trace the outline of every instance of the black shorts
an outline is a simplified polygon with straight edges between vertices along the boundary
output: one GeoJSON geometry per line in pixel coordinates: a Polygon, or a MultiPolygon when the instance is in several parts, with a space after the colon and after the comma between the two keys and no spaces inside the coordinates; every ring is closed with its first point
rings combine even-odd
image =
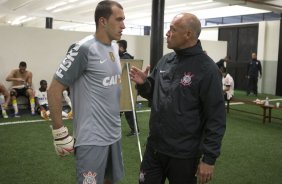
{"type": "Polygon", "coordinates": [[[22,89],[13,88],[13,90],[17,93],[13,96],[19,97],[17,96],[27,96],[27,92],[28,88],[20,88],[22,89]]]}
{"type": "Polygon", "coordinates": [[[167,178],[170,184],[197,184],[197,179],[195,175],[196,173],[199,161],[199,158],[193,158],[185,159],[175,158],[155,151],[152,147],[147,144],[143,160],[141,164],[139,178],[139,184],[164,184],[167,178]]]}

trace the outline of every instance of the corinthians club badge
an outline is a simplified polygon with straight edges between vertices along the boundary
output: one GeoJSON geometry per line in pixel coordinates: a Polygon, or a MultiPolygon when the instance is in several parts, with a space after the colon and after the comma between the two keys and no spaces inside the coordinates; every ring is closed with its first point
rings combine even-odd
{"type": "Polygon", "coordinates": [[[115,58],[113,53],[111,52],[109,52],[110,57],[113,63],[114,61],[115,63],[115,58]]]}

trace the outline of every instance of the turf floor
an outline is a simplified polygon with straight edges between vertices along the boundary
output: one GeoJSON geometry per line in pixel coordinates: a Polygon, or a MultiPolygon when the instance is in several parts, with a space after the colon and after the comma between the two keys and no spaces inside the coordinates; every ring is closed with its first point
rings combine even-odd
{"type": "MultiPolygon", "coordinates": [[[[214,179],[210,184],[282,184],[282,110],[273,110],[273,116],[279,119],[272,119],[271,123],[262,124],[262,109],[256,106],[243,104],[239,105],[231,105],[230,111],[227,115],[227,127],[222,146],[221,155],[216,162],[214,179]],[[236,109],[242,110],[245,112],[236,111],[236,109]],[[250,115],[248,112],[254,112],[250,115]]],[[[50,122],[42,121],[36,122],[36,120],[41,120],[39,116],[32,117],[28,115],[24,115],[20,118],[12,118],[6,119],[0,118],[0,184],[62,184],[66,183],[71,184],[75,183],[75,169],[73,155],[61,158],[56,155],[53,148],[51,131],[49,127],[50,122]],[[8,122],[15,122],[10,124],[4,124],[8,122]],[[15,123],[20,121],[22,123],[15,123]]],[[[136,137],[125,137],[129,130],[128,125],[122,115],[122,139],[123,155],[125,170],[125,176],[119,184],[133,184],[138,183],[138,174],[140,162],[139,152],[136,137]]],[[[148,121],[150,113],[149,111],[137,113],[138,121],[141,132],[140,137],[140,144],[143,152],[148,132],[148,121]]],[[[246,97],[243,92],[237,91],[234,94],[239,98],[253,100],[257,98],[265,99],[266,95],[261,93],[258,97],[252,96],[246,97]]],[[[272,103],[279,101],[282,103],[282,97],[277,97],[268,95],[272,103]]],[[[72,124],[71,120],[65,120],[64,123],[72,131],[72,124]]],[[[143,108],[138,110],[148,109],[144,104],[143,108]]]]}

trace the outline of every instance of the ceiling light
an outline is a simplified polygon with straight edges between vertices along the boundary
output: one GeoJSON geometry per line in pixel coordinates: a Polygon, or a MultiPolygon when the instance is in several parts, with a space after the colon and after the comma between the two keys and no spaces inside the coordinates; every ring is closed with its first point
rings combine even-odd
{"type": "Polygon", "coordinates": [[[64,0],[63,2],[60,2],[46,8],[47,11],[55,9],[59,7],[67,4],[64,0]]]}
{"type": "Polygon", "coordinates": [[[13,25],[17,25],[21,23],[19,22],[28,16],[23,15],[25,16],[21,16],[16,18],[12,21],[10,21],[10,24],[13,25]]]}
{"type": "Polygon", "coordinates": [[[22,23],[30,21],[35,19],[35,17],[29,17],[24,19],[20,22],[22,23]]]}
{"type": "Polygon", "coordinates": [[[19,25],[25,22],[31,21],[32,20],[36,18],[34,17],[21,16],[16,18],[12,21],[8,21],[9,24],[14,25],[19,25]]]}
{"type": "Polygon", "coordinates": [[[74,7],[73,5],[68,5],[70,6],[67,6],[53,10],[52,13],[55,13],[63,11],[70,9],[74,7]]]}
{"type": "Polygon", "coordinates": [[[81,2],[77,5],[80,6],[92,3],[97,2],[92,0],[91,0],[88,0],[81,2]]]}

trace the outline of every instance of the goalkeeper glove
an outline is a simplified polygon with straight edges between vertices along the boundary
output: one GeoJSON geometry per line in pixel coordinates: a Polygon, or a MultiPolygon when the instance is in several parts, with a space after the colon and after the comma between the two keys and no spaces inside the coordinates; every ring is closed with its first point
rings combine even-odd
{"type": "Polygon", "coordinates": [[[74,138],[68,134],[68,130],[66,126],[65,128],[64,126],[58,129],[53,129],[51,125],[51,127],[54,140],[54,144],[55,150],[57,154],[57,155],[61,156],[65,156],[70,154],[70,153],[74,151],[74,138]]]}

